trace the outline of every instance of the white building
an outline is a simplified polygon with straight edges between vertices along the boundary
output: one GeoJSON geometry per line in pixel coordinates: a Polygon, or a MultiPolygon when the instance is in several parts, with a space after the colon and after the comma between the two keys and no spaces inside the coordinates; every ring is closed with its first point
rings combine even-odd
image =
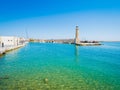
{"type": "Polygon", "coordinates": [[[19,42],[21,42],[21,38],[12,36],[0,36],[0,45],[1,47],[8,46],[16,46],[22,43],[19,42]]]}

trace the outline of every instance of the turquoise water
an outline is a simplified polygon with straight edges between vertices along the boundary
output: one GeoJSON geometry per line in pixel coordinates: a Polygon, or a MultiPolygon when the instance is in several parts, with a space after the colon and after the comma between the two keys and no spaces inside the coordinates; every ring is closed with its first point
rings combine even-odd
{"type": "Polygon", "coordinates": [[[0,57],[0,90],[120,90],[120,42],[104,42],[104,45],[98,46],[77,46],[69,44],[52,44],[48,43],[44,44],[40,43],[30,43],[24,47],[21,48],[14,51],[9,52],[5,55],[6,56],[0,57]]]}

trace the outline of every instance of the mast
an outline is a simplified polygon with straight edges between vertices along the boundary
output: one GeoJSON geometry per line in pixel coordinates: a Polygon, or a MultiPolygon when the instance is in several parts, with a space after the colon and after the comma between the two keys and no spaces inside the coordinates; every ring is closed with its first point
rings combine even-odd
{"type": "Polygon", "coordinates": [[[30,38],[28,36],[28,32],[26,28],[26,39],[30,38]]]}

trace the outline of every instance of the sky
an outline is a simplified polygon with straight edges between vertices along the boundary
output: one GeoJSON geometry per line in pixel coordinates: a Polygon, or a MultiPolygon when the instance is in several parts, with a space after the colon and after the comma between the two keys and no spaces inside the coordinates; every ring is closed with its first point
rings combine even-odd
{"type": "Polygon", "coordinates": [[[120,41],[120,1],[118,0],[0,0],[0,36],[13,36],[26,37],[40,39],[70,39],[75,37],[75,27],[79,25],[80,40],[90,40],[111,41],[120,41]]]}

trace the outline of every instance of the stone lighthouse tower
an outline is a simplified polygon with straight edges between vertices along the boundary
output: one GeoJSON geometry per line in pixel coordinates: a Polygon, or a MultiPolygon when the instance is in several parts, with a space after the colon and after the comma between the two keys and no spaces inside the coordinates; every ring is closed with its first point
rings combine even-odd
{"type": "Polygon", "coordinates": [[[76,30],[75,39],[74,43],[77,44],[81,43],[80,42],[79,35],[79,30],[78,26],[76,26],[76,30]]]}

